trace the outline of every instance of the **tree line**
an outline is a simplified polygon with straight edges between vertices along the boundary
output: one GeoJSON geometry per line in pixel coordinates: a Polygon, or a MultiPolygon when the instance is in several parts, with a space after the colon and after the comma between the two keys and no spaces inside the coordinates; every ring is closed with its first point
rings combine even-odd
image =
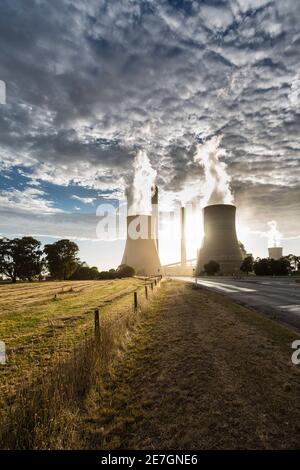
{"type": "Polygon", "coordinates": [[[57,280],[78,280],[111,279],[125,277],[129,277],[134,275],[134,269],[126,265],[122,265],[115,269],[99,272],[97,266],[89,267],[85,262],[81,262],[78,256],[79,248],[76,243],[67,239],[63,239],[51,244],[47,244],[42,248],[41,242],[29,236],[12,239],[4,238],[0,239],[0,275],[6,279],[10,279],[15,284],[18,280],[25,281],[43,280],[46,277],[57,280]]]}
{"type": "MultiPolygon", "coordinates": [[[[252,255],[249,255],[245,257],[240,267],[240,271],[247,273],[247,274],[252,273],[259,276],[269,275],[276,276],[292,275],[293,274],[300,273],[300,256],[291,254],[277,260],[269,258],[258,258],[254,259],[252,255]]],[[[204,266],[204,272],[209,275],[214,275],[220,272],[220,265],[216,261],[212,260],[204,266]]]]}

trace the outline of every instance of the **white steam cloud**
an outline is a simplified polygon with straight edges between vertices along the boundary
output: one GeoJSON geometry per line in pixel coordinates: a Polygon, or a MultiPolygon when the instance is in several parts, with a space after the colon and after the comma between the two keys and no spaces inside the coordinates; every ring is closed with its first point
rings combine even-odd
{"type": "Polygon", "coordinates": [[[267,233],[268,239],[268,246],[271,247],[280,247],[281,245],[281,241],[282,235],[278,229],[278,225],[276,221],[274,220],[268,222],[270,229],[267,233]]]}
{"type": "Polygon", "coordinates": [[[233,204],[233,197],[230,186],[230,178],[227,172],[227,164],[219,159],[226,156],[226,150],[219,147],[223,136],[219,136],[215,136],[203,144],[198,144],[196,153],[194,156],[194,161],[197,162],[204,167],[205,179],[203,194],[203,200],[202,202],[204,206],[211,204],[233,204]]]}
{"type": "Polygon", "coordinates": [[[154,184],[156,176],[156,171],[152,167],[145,151],[140,150],[135,157],[133,165],[134,169],[133,179],[129,185],[127,190],[128,210],[128,215],[151,215],[151,204],[152,188],[154,184]]]}

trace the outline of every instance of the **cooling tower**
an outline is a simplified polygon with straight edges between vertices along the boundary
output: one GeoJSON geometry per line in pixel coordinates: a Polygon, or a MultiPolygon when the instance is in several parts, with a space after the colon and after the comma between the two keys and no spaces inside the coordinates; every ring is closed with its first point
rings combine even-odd
{"type": "Polygon", "coordinates": [[[155,240],[152,236],[153,231],[152,224],[152,217],[148,215],[135,215],[127,217],[127,238],[122,263],[132,267],[135,269],[136,274],[147,276],[158,275],[161,271],[161,267],[159,257],[157,252],[155,240]]]}
{"type": "Polygon", "coordinates": [[[203,211],[204,221],[204,239],[199,254],[196,269],[196,275],[200,275],[204,269],[204,265],[213,260],[219,263],[220,267],[220,273],[225,274],[232,274],[240,269],[242,261],[242,254],[237,239],[235,223],[236,207],[232,205],[222,204],[206,206],[203,211]]]}
{"type": "Polygon", "coordinates": [[[269,258],[272,259],[276,260],[280,259],[283,255],[283,248],[281,247],[270,247],[272,248],[268,248],[269,258]]]}

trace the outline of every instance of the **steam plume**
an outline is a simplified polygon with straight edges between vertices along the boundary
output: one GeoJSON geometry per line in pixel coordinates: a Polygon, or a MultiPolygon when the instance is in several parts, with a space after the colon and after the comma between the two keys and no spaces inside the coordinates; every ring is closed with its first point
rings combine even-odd
{"type": "Polygon", "coordinates": [[[156,175],[156,171],[152,167],[146,152],[140,150],[135,157],[133,165],[134,169],[133,179],[129,185],[127,190],[128,208],[128,215],[151,215],[151,204],[152,186],[153,188],[156,175]]]}
{"type": "Polygon", "coordinates": [[[233,198],[230,187],[230,178],[227,172],[227,166],[225,162],[220,161],[220,157],[226,156],[226,150],[219,147],[223,136],[215,136],[203,144],[198,144],[196,153],[194,156],[194,161],[204,166],[205,180],[203,195],[203,203],[205,206],[211,204],[230,204],[233,202],[233,198]]]}
{"type": "Polygon", "coordinates": [[[279,231],[277,222],[274,220],[268,222],[270,229],[267,233],[268,239],[268,246],[271,247],[280,247],[280,246],[282,235],[279,231]]]}

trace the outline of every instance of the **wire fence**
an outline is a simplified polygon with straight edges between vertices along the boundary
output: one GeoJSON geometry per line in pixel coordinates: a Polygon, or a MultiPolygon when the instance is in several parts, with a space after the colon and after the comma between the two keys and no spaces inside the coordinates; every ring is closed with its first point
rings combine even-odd
{"type": "Polygon", "coordinates": [[[90,328],[86,331],[84,339],[73,346],[71,353],[66,357],[59,352],[55,352],[51,367],[29,384],[24,381],[17,392],[11,400],[7,400],[6,405],[0,412],[0,449],[35,449],[70,448],[70,443],[75,442],[77,416],[90,389],[106,373],[114,359],[125,345],[128,338],[128,333],[139,321],[143,312],[151,306],[151,301],[155,296],[156,290],[163,278],[159,277],[145,279],[145,284],[123,298],[122,303],[115,308],[103,313],[101,307],[95,308],[91,319],[90,328]]]}

